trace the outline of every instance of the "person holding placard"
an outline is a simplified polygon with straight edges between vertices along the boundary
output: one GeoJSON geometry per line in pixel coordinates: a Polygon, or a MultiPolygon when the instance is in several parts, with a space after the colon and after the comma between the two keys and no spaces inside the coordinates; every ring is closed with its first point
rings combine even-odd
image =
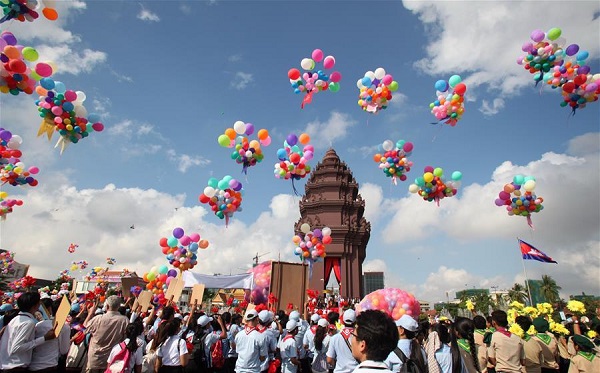
{"type": "MultiPolygon", "coordinates": [[[[64,355],[68,352],[70,345],[70,326],[63,324],[58,337],[48,341],[34,348],[32,356],[32,360],[28,370],[38,372],[56,371],[58,367],[58,362],[59,356],[64,355]]],[[[50,298],[45,298],[40,301],[47,311],[49,319],[38,322],[35,326],[35,334],[36,338],[44,336],[49,331],[54,329],[54,317],[60,305],[61,300],[52,301],[50,298]]]]}

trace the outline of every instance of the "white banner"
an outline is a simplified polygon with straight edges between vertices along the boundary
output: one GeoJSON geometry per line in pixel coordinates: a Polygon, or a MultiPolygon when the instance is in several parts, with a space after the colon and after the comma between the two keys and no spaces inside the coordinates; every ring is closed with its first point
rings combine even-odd
{"type": "Polygon", "coordinates": [[[197,284],[204,284],[207,289],[213,288],[214,289],[253,289],[253,273],[236,275],[218,275],[218,276],[193,273],[189,271],[183,271],[183,277],[184,283],[186,288],[190,288],[197,284]]]}

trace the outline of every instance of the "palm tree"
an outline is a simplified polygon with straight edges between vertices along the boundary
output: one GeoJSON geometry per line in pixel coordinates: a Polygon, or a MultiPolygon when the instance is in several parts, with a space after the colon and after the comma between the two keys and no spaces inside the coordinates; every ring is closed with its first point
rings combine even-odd
{"type": "Polygon", "coordinates": [[[553,304],[560,299],[559,292],[562,289],[551,276],[547,275],[542,275],[542,279],[540,287],[540,290],[542,294],[546,299],[549,303],[553,304]]]}
{"type": "Polygon", "coordinates": [[[517,301],[521,303],[525,303],[525,302],[528,297],[526,288],[522,284],[516,283],[511,287],[513,288],[509,290],[508,297],[509,297],[511,302],[513,301],[517,301]]]}

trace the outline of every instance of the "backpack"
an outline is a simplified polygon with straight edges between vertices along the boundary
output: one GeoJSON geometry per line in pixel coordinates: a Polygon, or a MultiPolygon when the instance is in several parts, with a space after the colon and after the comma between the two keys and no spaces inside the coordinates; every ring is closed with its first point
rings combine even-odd
{"type": "Polygon", "coordinates": [[[403,364],[400,370],[400,373],[423,373],[416,362],[412,359],[407,357],[404,353],[402,353],[404,352],[397,347],[394,349],[394,353],[398,356],[400,360],[403,364]]]}
{"type": "Polygon", "coordinates": [[[211,347],[211,355],[212,367],[218,369],[222,368],[224,366],[223,345],[221,339],[218,339],[211,347]]]}
{"type": "Polygon", "coordinates": [[[122,342],[118,345],[121,347],[121,351],[118,352],[108,364],[107,369],[106,367],[105,373],[120,373],[127,372],[129,367],[129,362],[131,357],[131,353],[124,342],[122,342]]]}
{"type": "Polygon", "coordinates": [[[191,357],[194,359],[195,363],[200,369],[200,371],[207,371],[210,367],[210,363],[207,356],[205,349],[205,344],[206,334],[199,336],[198,334],[194,334],[192,342],[193,349],[190,352],[191,357]]]}

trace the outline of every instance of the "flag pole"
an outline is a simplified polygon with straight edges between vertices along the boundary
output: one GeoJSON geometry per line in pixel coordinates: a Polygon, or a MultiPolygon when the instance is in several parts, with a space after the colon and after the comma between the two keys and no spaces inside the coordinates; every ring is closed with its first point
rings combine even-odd
{"type": "MultiPolygon", "coordinates": [[[[532,298],[526,270],[525,263],[522,252],[521,251],[521,256],[523,267],[525,278],[525,282],[528,294],[530,306],[533,306],[532,298]]],[[[519,249],[520,247],[520,240],[517,236],[517,240],[519,244],[519,249]]]]}

